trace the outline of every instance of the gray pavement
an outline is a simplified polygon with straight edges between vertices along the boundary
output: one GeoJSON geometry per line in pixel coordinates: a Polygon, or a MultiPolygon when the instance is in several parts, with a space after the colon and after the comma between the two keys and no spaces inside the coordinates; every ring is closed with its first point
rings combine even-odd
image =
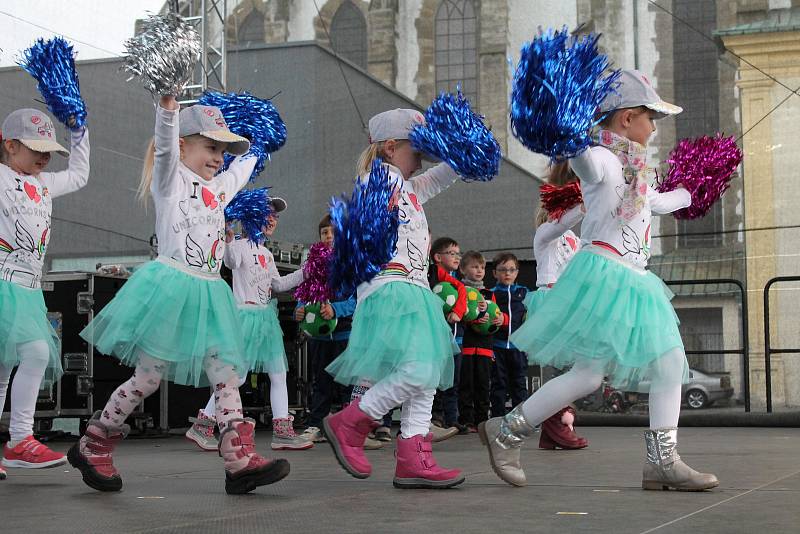
{"type": "MultiPolygon", "coordinates": [[[[214,453],[203,453],[179,438],[157,439],[130,439],[121,445],[116,462],[124,477],[125,488],[118,494],[102,494],[89,489],[69,466],[46,470],[10,470],[8,479],[0,483],[0,532],[149,532],[221,532],[232,533],[269,532],[495,532],[565,533],[569,532],[662,533],[800,532],[800,428],[687,428],[680,431],[680,451],[686,463],[717,474],[722,485],[711,493],[645,492],[639,489],[643,444],[640,428],[585,427],[580,430],[592,443],[583,451],[541,451],[533,443],[522,451],[529,484],[526,488],[512,488],[494,477],[476,435],[460,436],[434,446],[441,464],[465,469],[467,483],[453,490],[397,490],[392,487],[393,447],[367,452],[374,465],[374,475],[366,480],[351,479],[336,463],[327,444],[319,444],[312,450],[282,454],[293,463],[288,479],[245,496],[229,496],[224,493],[221,459],[214,453]]],[[[256,435],[260,452],[268,453],[269,433],[264,430],[256,435]]],[[[56,443],[53,447],[65,451],[70,443],[56,443]]]]}

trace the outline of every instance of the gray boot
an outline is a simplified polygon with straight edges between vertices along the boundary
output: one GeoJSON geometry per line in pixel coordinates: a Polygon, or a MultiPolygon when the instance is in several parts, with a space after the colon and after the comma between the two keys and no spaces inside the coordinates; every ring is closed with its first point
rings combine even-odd
{"type": "Polygon", "coordinates": [[[525,439],[531,437],[536,433],[536,429],[525,420],[521,403],[505,416],[492,418],[479,425],[478,431],[481,441],[488,449],[491,465],[496,474],[504,481],[512,485],[520,487],[526,485],[526,477],[520,463],[520,449],[525,439]]]}
{"type": "Polygon", "coordinates": [[[715,475],[697,472],[683,462],[677,452],[677,428],[668,428],[645,431],[646,451],[646,461],[643,470],[642,488],[646,490],[663,490],[674,489],[684,491],[701,491],[719,486],[719,482],[715,475]]]}

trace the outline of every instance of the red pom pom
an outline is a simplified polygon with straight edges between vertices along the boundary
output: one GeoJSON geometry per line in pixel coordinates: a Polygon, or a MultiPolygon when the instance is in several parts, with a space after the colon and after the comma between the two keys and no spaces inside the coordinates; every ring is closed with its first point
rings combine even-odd
{"type": "Polygon", "coordinates": [[[332,297],[332,293],[328,285],[328,272],[330,261],[334,251],[324,243],[320,242],[315,244],[310,248],[307,260],[303,267],[305,275],[305,280],[299,285],[295,291],[294,296],[299,302],[310,303],[314,302],[321,303],[330,301],[332,297]]]}
{"type": "Polygon", "coordinates": [[[715,137],[703,136],[693,140],[687,139],[681,140],[671,153],[667,161],[670,166],[667,176],[657,187],[658,192],[666,192],[674,190],[681,184],[691,193],[692,201],[691,206],[674,212],[673,216],[677,219],[692,219],[704,217],[729,186],[732,176],[742,159],[742,153],[733,137],[723,137],[718,133],[715,137]]]}
{"type": "Polygon", "coordinates": [[[572,181],[563,186],[557,186],[549,184],[542,185],[540,189],[540,198],[542,206],[548,213],[548,219],[552,221],[559,220],[564,213],[573,207],[583,202],[581,189],[578,181],[572,181]]]}

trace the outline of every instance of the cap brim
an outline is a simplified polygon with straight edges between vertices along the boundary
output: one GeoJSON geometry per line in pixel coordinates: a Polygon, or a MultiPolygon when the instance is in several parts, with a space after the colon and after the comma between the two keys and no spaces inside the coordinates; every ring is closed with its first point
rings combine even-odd
{"type": "Polygon", "coordinates": [[[54,141],[40,140],[27,140],[19,139],[20,142],[30,149],[39,152],[55,152],[64,157],[69,157],[70,154],[68,150],[58,143],[54,141]]]}
{"type": "Polygon", "coordinates": [[[287,204],[285,200],[279,197],[270,197],[271,204],[274,212],[276,213],[284,211],[287,207],[287,204]]]}
{"type": "Polygon", "coordinates": [[[248,152],[250,148],[250,141],[243,137],[235,134],[227,130],[219,129],[221,130],[206,131],[200,132],[200,135],[218,141],[228,143],[226,151],[234,155],[242,155],[248,152]]]}
{"type": "Polygon", "coordinates": [[[683,108],[673,104],[666,102],[662,100],[654,103],[644,104],[644,106],[660,115],[660,116],[656,118],[663,118],[667,116],[677,115],[683,111],[683,108]]]}

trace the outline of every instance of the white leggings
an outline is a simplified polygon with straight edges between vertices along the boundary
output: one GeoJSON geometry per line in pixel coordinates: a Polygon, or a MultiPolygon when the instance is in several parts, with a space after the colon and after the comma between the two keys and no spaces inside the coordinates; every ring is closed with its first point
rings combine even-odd
{"type": "MultiPolygon", "coordinates": [[[[288,394],[285,371],[280,373],[269,373],[270,385],[270,403],[272,414],[274,419],[283,419],[288,418],[289,414],[288,407],[288,394]]],[[[207,417],[213,417],[215,414],[215,399],[213,393],[203,411],[207,417]]],[[[241,379],[239,386],[240,387],[245,383],[246,377],[241,379]]]]}
{"type": "MultiPolygon", "coordinates": [[[[43,377],[49,362],[49,346],[44,340],[22,343],[17,346],[17,353],[20,360],[11,390],[10,407],[11,415],[9,429],[11,442],[18,442],[32,434],[36,402],[43,377]]],[[[0,414],[3,413],[6,395],[13,367],[9,367],[0,365],[0,414]]]]}
{"type": "MultiPolygon", "coordinates": [[[[535,427],[567,404],[591,393],[600,386],[605,374],[605,368],[601,363],[581,361],[574,365],[570,371],[547,382],[523,403],[523,411],[526,421],[535,427]]],[[[677,427],[680,412],[681,394],[681,380],[685,357],[683,350],[675,349],[666,353],[651,365],[650,372],[652,379],[649,397],[650,429],[677,427]]]]}
{"type": "Polygon", "coordinates": [[[401,405],[401,433],[403,437],[408,438],[417,435],[427,435],[430,430],[431,412],[435,389],[428,389],[409,382],[402,368],[389,376],[379,381],[373,386],[361,397],[360,406],[361,410],[374,419],[381,420],[386,413],[401,405]]]}

